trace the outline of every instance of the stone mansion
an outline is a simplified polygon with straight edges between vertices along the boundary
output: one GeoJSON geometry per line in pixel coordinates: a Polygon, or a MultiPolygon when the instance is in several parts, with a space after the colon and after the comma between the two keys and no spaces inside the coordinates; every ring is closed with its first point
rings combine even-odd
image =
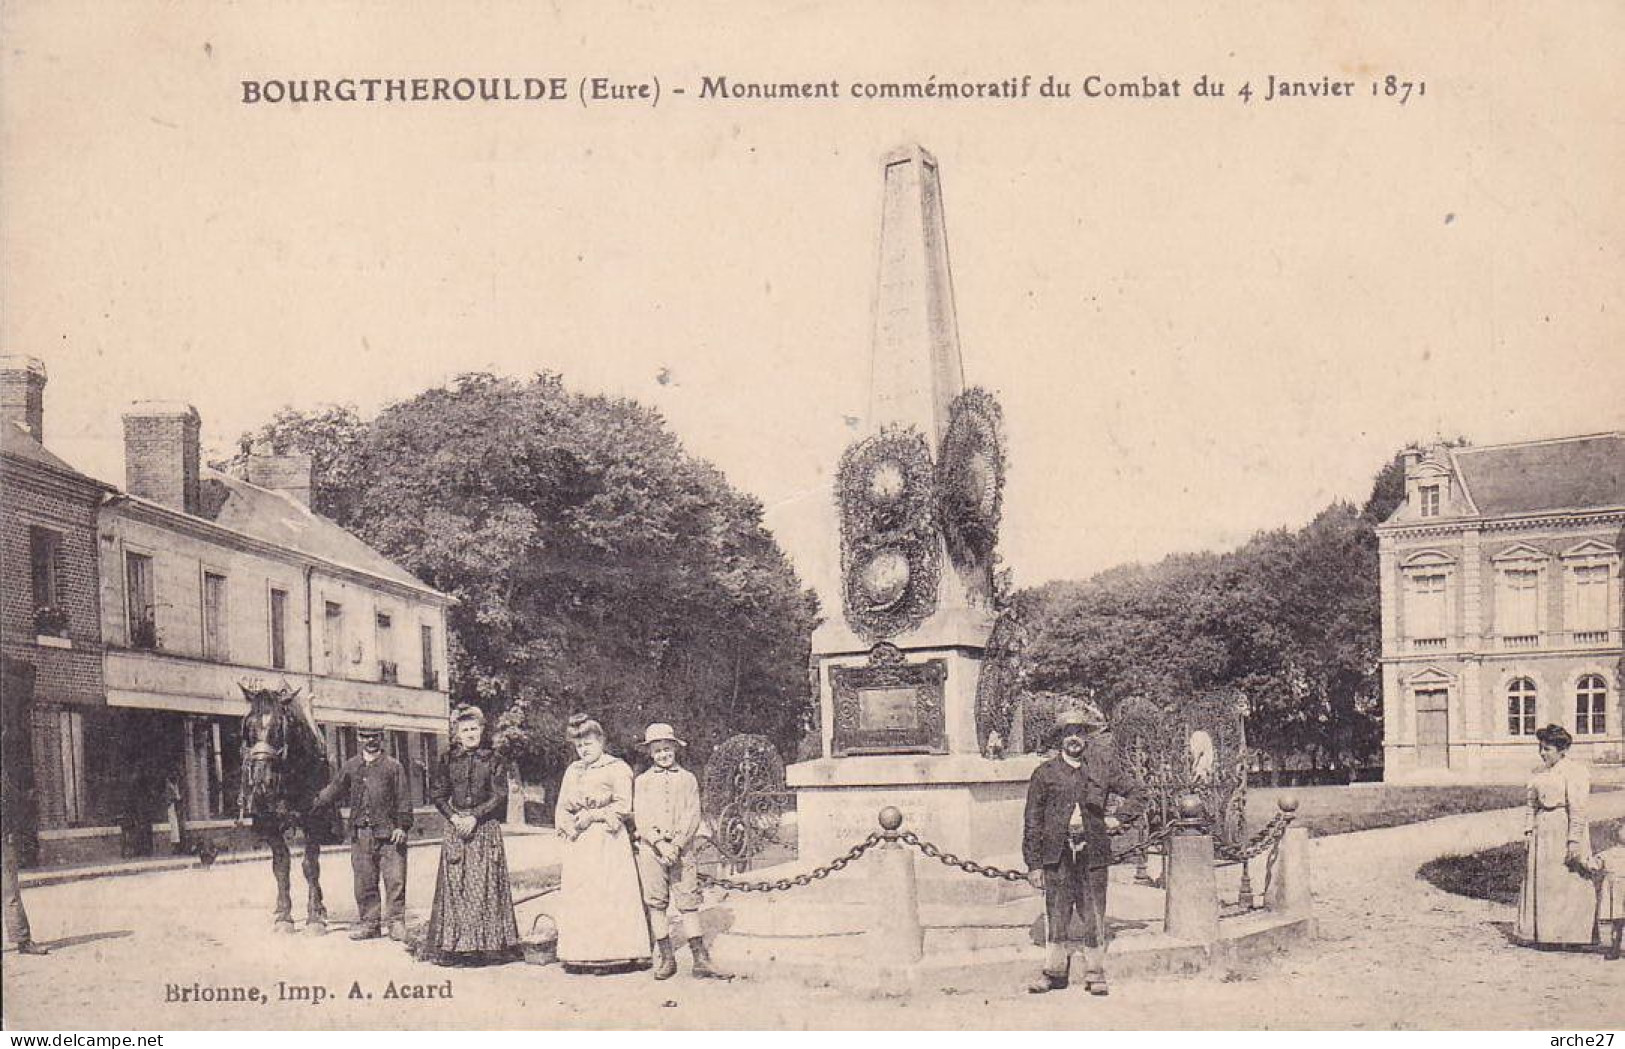
{"type": "Polygon", "coordinates": [[[1517,781],[1538,764],[1535,730],[1555,722],[1574,734],[1573,755],[1599,765],[1625,761],[1625,712],[1621,706],[1622,648],[1621,554],[1625,547],[1625,433],[1607,433],[1495,446],[1431,449],[1406,453],[1406,499],[1379,529],[1385,778],[1389,781],[1517,781]]]}

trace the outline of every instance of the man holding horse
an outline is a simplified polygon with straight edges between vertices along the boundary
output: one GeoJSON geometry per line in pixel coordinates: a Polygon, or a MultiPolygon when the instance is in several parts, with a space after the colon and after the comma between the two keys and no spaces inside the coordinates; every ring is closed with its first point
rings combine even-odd
{"type": "Polygon", "coordinates": [[[364,727],[357,730],[362,752],[346,761],[333,781],[315,797],[314,806],[324,808],[344,797],[349,804],[355,895],[360,917],[350,939],[361,940],[379,937],[386,923],[392,940],[405,940],[405,892],[408,832],[413,824],[413,812],[405,771],[401,763],[383,751],[383,729],[364,727]],[[383,885],[382,897],[379,888],[380,877],[383,885]]]}

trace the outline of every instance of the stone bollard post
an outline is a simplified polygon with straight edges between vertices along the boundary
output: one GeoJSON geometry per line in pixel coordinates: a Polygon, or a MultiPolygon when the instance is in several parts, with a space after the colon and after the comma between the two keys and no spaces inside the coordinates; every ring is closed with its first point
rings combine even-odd
{"type": "MultiPolygon", "coordinates": [[[[1283,835],[1275,861],[1265,902],[1268,910],[1307,917],[1312,911],[1308,828],[1289,826],[1283,835]]],[[[1281,811],[1290,819],[1297,808],[1297,801],[1288,795],[1278,802],[1281,811]]]]}
{"type": "Polygon", "coordinates": [[[877,864],[875,912],[870,934],[874,952],[872,960],[886,966],[907,966],[919,962],[923,956],[923,929],[920,921],[918,895],[913,852],[897,841],[903,818],[898,808],[888,806],[879,812],[879,821],[885,841],[875,851],[877,864]]]}
{"type": "Polygon", "coordinates": [[[1211,944],[1218,940],[1219,902],[1215,869],[1213,840],[1201,819],[1201,800],[1187,795],[1179,800],[1179,818],[1173,822],[1174,831],[1167,841],[1165,880],[1165,931],[1169,936],[1203,944],[1211,944]]]}
{"type": "Polygon", "coordinates": [[[521,778],[515,773],[510,777],[507,801],[507,810],[504,822],[505,829],[516,830],[527,826],[525,806],[526,802],[525,787],[521,778]]]}

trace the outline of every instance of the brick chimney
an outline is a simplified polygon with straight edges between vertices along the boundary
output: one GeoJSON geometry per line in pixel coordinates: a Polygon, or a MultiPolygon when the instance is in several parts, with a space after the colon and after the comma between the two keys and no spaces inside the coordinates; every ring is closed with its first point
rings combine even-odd
{"type": "Polygon", "coordinates": [[[0,424],[20,423],[37,441],[43,442],[43,392],[47,379],[44,363],[35,358],[21,355],[0,355],[0,424]]]}
{"type": "Polygon", "coordinates": [[[195,408],[184,403],[161,401],[142,401],[134,403],[123,415],[126,489],[129,493],[194,515],[199,512],[200,420],[195,408]]]}
{"type": "Polygon", "coordinates": [[[311,505],[312,457],[304,453],[276,454],[270,443],[260,442],[250,447],[245,474],[248,482],[262,488],[280,492],[291,497],[307,508],[311,505]]]}

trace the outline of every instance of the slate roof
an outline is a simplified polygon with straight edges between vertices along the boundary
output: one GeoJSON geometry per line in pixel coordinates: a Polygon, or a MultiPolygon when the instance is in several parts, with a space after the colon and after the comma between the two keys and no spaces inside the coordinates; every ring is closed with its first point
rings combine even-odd
{"type": "MultiPolygon", "coordinates": [[[[319,515],[288,495],[253,485],[242,479],[204,466],[200,471],[200,518],[240,534],[332,564],[395,583],[429,595],[451,598],[432,588],[334,522],[319,515]]],[[[149,506],[160,506],[149,500],[125,497],[149,506]]]]}
{"type": "Polygon", "coordinates": [[[109,489],[108,485],[81,472],[45,448],[28,430],[14,422],[0,426],[0,454],[62,474],[96,488],[109,489]]]}
{"type": "Polygon", "coordinates": [[[1491,515],[1625,506],[1625,433],[1610,433],[1508,445],[1455,449],[1452,455],[1457,473],[1480,514],[1491,515]]]}

